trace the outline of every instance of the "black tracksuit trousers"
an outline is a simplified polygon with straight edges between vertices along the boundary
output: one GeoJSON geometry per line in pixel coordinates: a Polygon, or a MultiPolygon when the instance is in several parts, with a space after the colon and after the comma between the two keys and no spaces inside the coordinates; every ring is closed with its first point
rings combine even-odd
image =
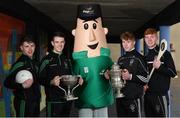
{"type": "Polygon", "coordinates": [[[141,117],[141,109],[142,111],[141,107],[141,105],[142,107],[141,102],[139,98],[135,99],[128,99],[122,98],[118,98],[117,100],[116,98],[116,102],[117,116],[120,117],[141,117]]]}
{"type": "Polygon", "coordinates": [[[168,94],[166,95],[157,95],[146,93],[144,97],[144,102],[146,103],[144,107],[145,109],[145,116],[148,117],[167,117],[168,115],[168,107],[169,103],[168,94]]]}
{"type": "Polygon", "coordinates": [[[27,101],[21,100],[15,97],[14,100],[14,106],[16,113],[16,117],[39,117],[40,115],[40,101],[27,101]]]}

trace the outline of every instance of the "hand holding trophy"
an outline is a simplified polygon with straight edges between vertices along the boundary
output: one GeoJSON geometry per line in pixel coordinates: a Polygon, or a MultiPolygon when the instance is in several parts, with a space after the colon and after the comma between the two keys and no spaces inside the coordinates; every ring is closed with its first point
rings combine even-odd
{"type": "Polygon", "coordinates": [[[124,87],[125,83],[121,78],[121,71],[118,64],[115,62],[113,65],[111,71],[110,69],[110,74],[112,86],[114,90],[115,97],[118,98],[124,97],[123,93],[121,93],[121,89],[124,87]]]}

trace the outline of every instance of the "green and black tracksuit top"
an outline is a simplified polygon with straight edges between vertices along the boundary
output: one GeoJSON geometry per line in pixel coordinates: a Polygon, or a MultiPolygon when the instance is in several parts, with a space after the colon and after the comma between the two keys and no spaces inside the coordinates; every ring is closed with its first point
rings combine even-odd
{"type": "MultiPolygon", "coordinates": [[[[46,99],[48,101],[64,101],[63,96],[65,95],[64,91],[62,91],[59,87],[51,85],[50,82],[55,76],[70,75],[71,73],[71,64],[70,59],[66,58],[66,56],[62,53],[63,54],[58,54],[52,51],[48,55],[43,58],[41,62],[39,71],[40,83],[42,85],[45,87],[46,99]]],[[[60,85],[62,86],[61,83],[60,85]]]]}
{"type": "Polygon", "coordinates": [[[40,93],[40,89],[38,77],[38,62],[34,60],[29,58],[29,57],[23,54],[18,58],[18,59],[12,66],[9,73],[4,82],[4,86],[8,88],[13,89],[14,97],[20,100],[31,101],[40,101],[41,94],[40,93]],[[16,75],[20,70],[27,70],[31,72],[33,76],[33,83],[31,87],[29,88],[24,89],[22,85],[22,84],[17,83],[15,79],[16,75]]]}

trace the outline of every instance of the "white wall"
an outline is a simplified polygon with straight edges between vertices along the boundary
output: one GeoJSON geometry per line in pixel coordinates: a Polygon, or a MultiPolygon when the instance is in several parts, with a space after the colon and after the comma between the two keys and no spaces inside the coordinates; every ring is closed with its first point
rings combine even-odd
{"type": "Polygon", "coordinates": [[[111,57],[114,62],[118,62],[117,61],[121,53],[120,48],[121,50],[121,48],[120,44],[113,44],[109,43],[108,46],[110,48],[111,52],[111,57]]]}
{"type": "Polygon", "coordinates": [[[176,24],[171,26],[170,29],[170,36],[171,40],[170,38],[170,44],[171,42],[173,44],[173,48],[175,49],[175,51],[170,53],[172,54],[174,60],[177,71],[180,71],[180,23],[178,23],[176,24]]]}

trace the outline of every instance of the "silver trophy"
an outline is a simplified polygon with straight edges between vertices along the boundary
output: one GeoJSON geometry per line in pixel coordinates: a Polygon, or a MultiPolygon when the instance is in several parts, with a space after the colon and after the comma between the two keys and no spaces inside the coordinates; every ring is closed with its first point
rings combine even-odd
{"type": "Polygon", "coordinates": [[[113,65],[111,71],[110,69],[110,73],[111,81],[114,92],[116,98],[120,98],[124,97],[123,93],[121,93],[121,89],[125,86],[125,80],[124,82],[121,78],[121,71],[118,64],[115,62],[113,65]]]}
{"type": "Polygon", "coordinates": [[[62,77],[60,81],[61,81],[64,87],[66,87],[66,89],[60,86],[57,86],[62,90],[63,90],[65,94],[64,97],[67,101],[74,100],[78,99],[78,97],[75,97],[73,93],[75,89],[79,86],[78,81],[81,76],[79,75],[64,75],[60,76],[62,77]]]}

